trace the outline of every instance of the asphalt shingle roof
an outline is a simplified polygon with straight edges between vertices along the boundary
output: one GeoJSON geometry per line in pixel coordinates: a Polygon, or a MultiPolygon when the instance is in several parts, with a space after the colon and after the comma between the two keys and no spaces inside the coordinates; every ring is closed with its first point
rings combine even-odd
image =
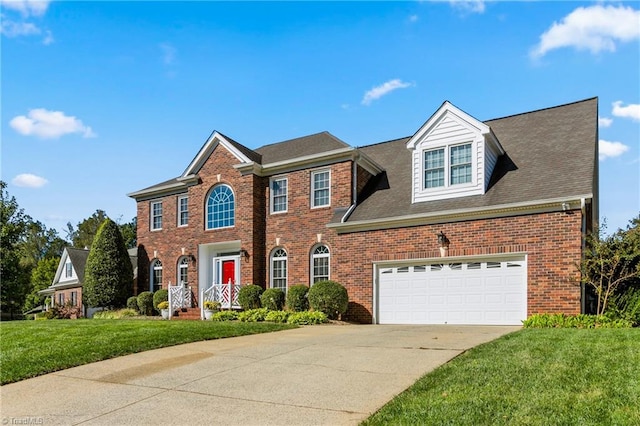
{"type": "Polygon", "coordinates": [[[484,195],[479,195],[411,204],[411,152],[405,147],[409,137],[359,148],[367,155],[385,169],[384,173],[378,176],[377,189],[358,205],[350,216],[348,222],[388,218],[407,215],[433,213],[440,211],[480,208],[507,204],[592,194],[594,190],[594,175],[597,165],[597,97],[583,101],[487,121],[506,153],[499,158],[493,173],[488,189],[484,195]]]}
{"type": "Polygon", "coordinates": [[[254,150],[258,153],[262,155],[262,164],[266,164],[289,160],[310,155],[319,154],[334,150],[345,148],[349,148],[351,146],[325,131],[320,133],[310,135],[264,146],[254,150]]]}

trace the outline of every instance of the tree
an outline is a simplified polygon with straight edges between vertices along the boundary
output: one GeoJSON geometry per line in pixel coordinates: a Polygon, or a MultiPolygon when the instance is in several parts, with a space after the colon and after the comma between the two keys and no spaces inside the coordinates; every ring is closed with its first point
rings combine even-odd
{"type": "Polygon", "coordinates": [[[137,247],[137,217],[134,217],[129,223],[119,224],[120,230],[124,239],[126,248],[128,249],[137,247]]]}
{"type": "Polygon", "coordinates": [[[30,292],[26,297],[23,311],[28,311],[44,303],[44,296],[38,294],[38,292],[45,289],[51,285],[56,273],[60,258],[58,257],[52,257],[50,258],[44,258],[40,260],[31,275],[31,283],[30,292]]]}
{"type": "Polygon", "coordinates": [[[633,285],[640,277],[640,239],[638,228],[640,221],[640,216],[631,221],[631,225],[625,230],[619,230],[611,236],[603,236],[606,225],[596,229],[586,237],[586,251],[585,256],[580,265],[582,283],[592,288],[595,292],[597,303],[596,313],[600,315],[606,312],[610,300],[616,293],[633,285]]]}
{"type": "Polygon", "coordinates": [[[133,292],[133,269],[121,234],[118,225],[112,220],[107,218],[98,229],[86,262],[85,273],[85,278],[83,286],[83,299],[86,306],[114,308],[125,306],[127,299],[133,292]]]}
{"type": "Polygon", "coordinates": [[[104,211],[98,209],[93,215],[77,224],[77,228],[76,230],[70,222],[67,223],[67,239],[71,242],[73,247],[78,248],[90,248],[99,228],[108,217],[104,211]]]}
{"type": "Polygon", "coordinates": [[[0,278],[1,282],[0,291],[0,309],[3,314],[8,312],[11,319],[14,319],[15,313],[20,312],[28,289],[30,270],[20,264],[20,249],[19,245],[31,220],[18,205],[16,199],[7,192],[5,182],[0,181],[0,278]]]}
{"type": "Polygon", "coordinates": [[[38,221],[30,221],[27,225],[23,236],[19,244],[21,255],[21,261],[24,265],[28,265],[33,268],[38,264],[40,260],[47,258],[60,257],[63,250],[68,244],[65,240],[61,239],[55,229],[47,229],[45,225],[38,221]]]}

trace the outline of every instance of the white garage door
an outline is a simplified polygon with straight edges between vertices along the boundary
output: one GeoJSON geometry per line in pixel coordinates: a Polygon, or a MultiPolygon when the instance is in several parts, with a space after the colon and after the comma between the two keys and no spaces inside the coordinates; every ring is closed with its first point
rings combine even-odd
{"type": "Polygon", "coordinates": [[[382,324],[476,324],[499,325],[521,325],[521,320],[526,319],[526,262],[524,258],[509,260],[500,260],[430,263],[425,263],[408,266],[378,266],[378,322],[382,324]]]}

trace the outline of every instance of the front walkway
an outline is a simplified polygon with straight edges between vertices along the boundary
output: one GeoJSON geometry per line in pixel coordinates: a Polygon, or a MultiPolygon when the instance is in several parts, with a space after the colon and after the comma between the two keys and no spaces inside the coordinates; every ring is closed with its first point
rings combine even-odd
{"type": "Polygon", "coordinates": [[[40,424],[139,425],[143,424],[312,425],[356,425],[423,375],[469,348],[521,328],[502,326],[404,326],[382,325],[321,325],[272,333],[193,343],[131,355],[74,368],[0,387],[2,424],[40,424]]]}

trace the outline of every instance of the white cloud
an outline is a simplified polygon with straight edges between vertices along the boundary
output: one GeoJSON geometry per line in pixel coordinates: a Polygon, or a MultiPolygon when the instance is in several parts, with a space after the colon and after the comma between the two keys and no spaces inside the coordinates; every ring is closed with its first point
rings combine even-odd
{"type": "Polygon", "coordinates": [[[7,19],[3,16],[1,16],[2,21],[0,24],[0,32],[4,35],[11,38],[20,36],[37,35],[41,33],[41,30],[35,24],[27,22],[17,22],[7,19]]]}
{"type": "Polygon", "coordinates": [[[21,13],[24,17],[33,16],[41,16],[45,14],[49,4],[51,0],[0,0],[0,5],[7,9],[15,10],[21,13]]]}
{"type": "Polygon", "coordinates": [[[385,95],[386,95],[395,90],[410,87],[414,84],[403,82],[399,79],[393,79],[373,88],[366,92],[361,102],[364,105],[370,105],[372,101],[380,98],[385,95]]]}
{"type": "Polygon", "coordinates": [[[635,121],[640,121],[640,104],[630,104],[626,106],[622,106],[623,101],[617,101],[612,103],[613,107],[612,114],[617,117],[630,118],[635,121]]]}
{"type": "Polygon", "coordinates": [[[605,117],[598,117],[598,121],[599,127],[604,128],[606,128],[610,127],[613,121],[613,119],[605,117]]]}
{"type": "Polygon", "coordinates": [[[601,51],[615,51],[617,42],[626,42],[640,38],[640,11],[631,7],[594,5],[587,7],[579,7],[562,19],[560,23],[556,22],[544,33],[540,37],[540,43],[530,52],[533,58],[541,57],[551,50],[566,47],[573,47],[579,50],[588,50],[592,53],[597,53],[601,51]]]}
{"type": "Polygon", "coordinates": [[[38,188],[43,186],[48,183],[47,179],[30,173],[26,173],[24,174],[20,174],[13,178],[12,181],[13,184],[19,187],[38,188]]]}
{"type": "Polygon", "coordinates": [[[162,60],[163,58],[163,62],[167,65],[174,63],[176,54],[176,49],[171,44],[167,43],[162,43],[158,46],[161,48],[163,55],[162,60]]]}
{"type": "Polygon", "coordinates": [[[90,127],[84,125],[82,121],[73,116],[66,116],[62,111],[51,111],[41,108],[29,110],[28,116],[16,116],[10,122],[10,126],[19,133],[27,136],[32,135],[45,139],[54,139],[66,134],[78,133],[87,138],[96,136],[90,127]]]}
{"type": "Polygon", "coordinates": [[[599,142],[599,160],[603,161],[607,158],[617,157],[629,150],[628,146],[623,144],[620,142],[612,142],[600,139],[599,142]]]}
{"type": "Polygon", "coordinates": [[[419,16],[415,14],[410,16],[409,16],[408,20],[410,21],[408,22],[414,23],[418,21],[419,20],[419,16]]]}
{"type": "Polygon", "coordinates": [[[449,2],[451,6],[463,12],[468,13],[484,13],[485,9],[485,0],[450,0],[449,2]]]}
{"type": "MultiPolygon", "coordinates": [[[[46,12],[51,0],[0,0],[0,4],[4,13],[0,14],[0,33],[10,38],[22,36],[30,36],[39,35],[44,32],[36,23],[28,21],[28,18],[41,18],[46,12]]],[[[54,41],[51,31],[47,30],[44,33],[43,44],[48,45],[54,41]]]]}

